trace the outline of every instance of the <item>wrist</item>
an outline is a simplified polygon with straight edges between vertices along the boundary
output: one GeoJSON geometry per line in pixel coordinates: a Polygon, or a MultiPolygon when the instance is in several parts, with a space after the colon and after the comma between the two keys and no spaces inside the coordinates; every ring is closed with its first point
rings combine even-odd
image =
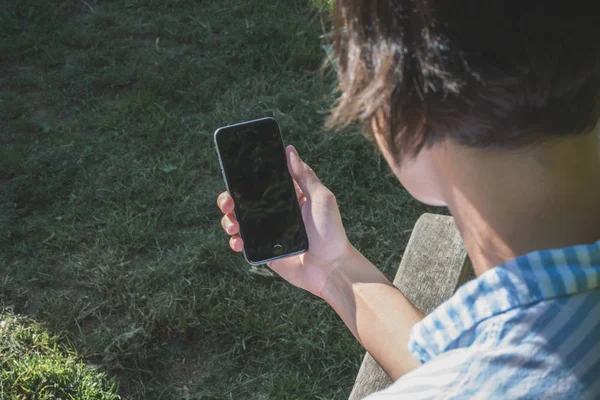
{"type": "Polygon", "coordinates": [[[356,262],[358,257],[357,255],[358,251],[349,243],[349,250],[344,256],[339,258],[332,263],[330,272],[322,288],[320,297],[328,303],[333,306],[336,300],[342,297],[343,293],[351,287],[353,283],[353,275],[348,273],[348,269],[356,262]]]}
{"type": "Polygon", "coordinates": [[[342,307],[343,309],[345,303],[352,300],[354,296],[354,290],[365,284],[383,284],[392,286],[391,282],[369,261],[357,250],[353,246],[349,244],[349,249],[344,256],[340,258],[333,263],[331,272],[323,286],[320,296],[323,299],[335,309],[342,307]]]}

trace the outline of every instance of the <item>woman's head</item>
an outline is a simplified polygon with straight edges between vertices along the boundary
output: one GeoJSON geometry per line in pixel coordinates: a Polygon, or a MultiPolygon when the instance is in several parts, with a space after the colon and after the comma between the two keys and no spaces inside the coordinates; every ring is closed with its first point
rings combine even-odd
{"type": "Polygon", "coordinates": [[[472,148],[513,149],[541,142],[548,138],[591,132],[600,115],[600,27],[595,19],[594,2],[578,0],[572,2],[475,0],[336,0],[334,15],[334,49],[338,63],[340,98],[329,122],[333,128],[359,121],[374,135],[387,158],[399,168],[409,160],[419,165],[418,155],[425,149],[446,141],[472,148]]]}

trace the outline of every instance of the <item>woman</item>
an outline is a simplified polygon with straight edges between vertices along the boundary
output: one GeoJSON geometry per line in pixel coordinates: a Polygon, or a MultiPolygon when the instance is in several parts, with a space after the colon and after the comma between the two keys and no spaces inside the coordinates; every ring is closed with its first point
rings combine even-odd
{"type": "MultiPolygon", "coordinates": [[[[310,247],[307,254],[274,262],[268,266],[291,283],[328,301],[360,342],[396,382],[387,389],[368,398],[600,398],[600,153],[595,128],[600,115],[600,29],[591,1],[560,2],[532,1],[336,0],[334,43],[341,95],[329,125],[343,126],[356,121],[363,121],[397,178],[415,198],[429,205],[447,206],[455,219],[478,278],[464,285],[454,296],[425,318],[347,239],[334,196],[290,145],[287,149],[289,171],[297,184],[310,247]]],[[[223,192],[217,202],[224,215],[222,223],[234,252],[243,250],[231,197],[223,192]]]]}

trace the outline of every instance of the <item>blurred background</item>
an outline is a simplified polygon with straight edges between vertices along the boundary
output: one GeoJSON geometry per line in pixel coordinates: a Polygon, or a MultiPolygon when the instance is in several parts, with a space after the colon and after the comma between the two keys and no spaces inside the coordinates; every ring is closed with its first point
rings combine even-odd
{"type": "Polygon", "coordinates": [[[268,116],[278,119],[286,142],[291,143],[337,196],[350,241],[392,279],[415,221],[426,210],[403,190],[373,146],[355,128],[338,133],[325,132],[322,126],[335,98],[335,72],[323,67],[325,52],[321,36],[330,30],[330,3],[324,0],[3,0],[0,4],[0,389],[2,398],[151,399],[343,399],[348,397],[364,351],[327,304],[263,271],[250,269],[241,255],[232,253],[220,225],[216,197],[224,188],[212,139],[213,130],[223,125],[268,116]]]}

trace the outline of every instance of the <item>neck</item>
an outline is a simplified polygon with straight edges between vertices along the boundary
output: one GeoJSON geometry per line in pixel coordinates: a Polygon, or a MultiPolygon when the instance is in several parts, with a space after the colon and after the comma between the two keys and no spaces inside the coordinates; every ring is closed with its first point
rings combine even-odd
{"type": "Polygon", "coordinates": [[[448,143],[440,147],[440,155],[437,167],[444,192],[444,197],[462,235],[468,253],[478,275],[509,260],[536,250],[557,248],[590,243],[600,240],[600,152],[597,136],[593,133],[562,139],[553,139],[541,145],[523,150],[486,150],[467,148],[448,143]]]}

